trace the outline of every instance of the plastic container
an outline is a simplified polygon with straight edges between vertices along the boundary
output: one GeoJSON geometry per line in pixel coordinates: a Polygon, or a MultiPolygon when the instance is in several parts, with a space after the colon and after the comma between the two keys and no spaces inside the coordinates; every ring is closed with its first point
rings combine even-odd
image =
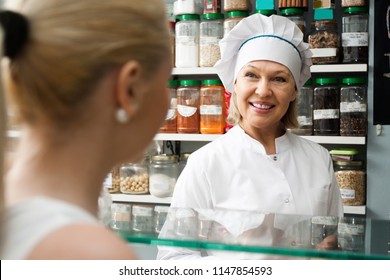
{"type": "Polygon", "coordinates": [[[207,13],[202,16],[203,20],[200,24],[200,43],[199,66],[202,67],[213,67],[218,60],[219,60],[221,56],[220,51],[219,42],[223,37],[224,31],[223,29],[224,15],[220,13],[207,13]]]}
{"type": "Polygon", "coordinates": [[[177,131],[177,89],[180,85],[180,81],[176,80],[169,80],[168,83],[168,88],[170,95],[170,105],[168,109],[167,114],[163,123],[161,127],[160,128],[160,132],[163,133],[176,133],[177,131]]]}
{"type": "Polygon", "coordinates": [[[234,11],[249,11],[250,9],[250,4],[248,0],[225,0],[224,3],[224,10],[225,12],[234,11]]]}
{"type": "Polygon", "coordinates": [[[366,78],[342,78],[342,86],[340,92],[340,136],[367,136],[367,97],[366,78]]]}
{"type": "Polygon", "coordinates": [[[343,161],[349,161],[354,160],[355,156],[359,153],[357,149],[351,148],[341,148],[339,149],[334,149],[329,152],[333,160],[336,161],[342,160],[343,161]]]}
{"type": "Polygon", "coordinates": [[[335,161],[334,164],[336,180],[337,180],[340,189],[343,205],[348,206],[360,206],[365,205],[366,199],[366,173],[364,170],[363,161],[335,161]]]}
{"type": "Polygon", "coordinates": [[[179,88],[177,90],[177,109],[178,113],[177,118],[177,133],[199,133],[199,122],[200,114],[199,110],[200,92],[201,80],[181,80],[179,88]]]}
{"type": "Polygon", "coordinates": [[[145,194],[149,192],[149,179],[148,168],[147,164],[143,163],[129,163],[127,164],[123,164],[120,168],[119,172],[120,178],[120,191],[125,194],[145,194]]]}
{"type": "Polygon", "coordinates": [[[368,63],[368,41],[369,37],[368,32],[368,11],[366,7],[348,7],[343,9],[345,14],[342,18],[342,31],[341,35],[342,39],[343,59],[343,63],[368,63]]]}
{"type": "Polygon", "coordinates": [[[221,0],[204,0],[203,3],[203,14],[212,13],[221,13],[221,0]]]}
{"type": "Polygon", "coordinates": [[[139,233],[148,234],[154,233],[154,206],[150,205],[136,204],[132,206],[132,230],[139,233]]]}
{"type": "Polygon", "coordinates": [[[156,205],[154,208],[154,229],[156,234],[158,234],[160,233],[165,222],[169,211],[169,206],[163,205],[156,205]]]}
{"type": "Polygon", "coordinates": [[[131,215],[132,211],[131,204],[125,203],[112,203],[111,208],[111,223],[110,227],[115,230],[128,231],[130,231],[132,227],[131,222],[131,215]]]}
{"type": "Polygon", "coordinates": [[[337,31],[337,25],[335,21],[329,20],[319,20],[312,23],[312,30],[308,36],[308,42],[313,53],[312,60],[313,64],[318,64],[339,63],[339,50],[340,42],[339,35],[337,31]]]}
{"type": "Polygon", "coordinates": [[[162,155],[158,155],[152,156],[149,168],[150,178],[150,192],[153,196],[160,197],[171,197],[173,193],[176,182],[179,175],[179,157],[176,155],[162,155]]]}
{"type": "Polygon", "coordinates": [[[298,128],[290,130],[297,135],[313,135],[313,90],[312,79],[309,79],[302,88],[298,91],[297,98],[297,103],[296,101],[297,106],[298,124],[298,128]]]}
{"type": "Polygon", "coordinates": [[[227,16],[224,21],[224,37],[245,17],[249,16],[249,13],[246,11],[229,11],[228,13],[227,11],[227,16]]]}
{"type": "Polygon", "coordinates": [[[179,20],[175,26],[175,66],[179,68],[182,67],[199,67],[199,34],[200,16],[197,14],[185,14],[179,16],[179,20]]]}
{"type": "Polygon", "coordinates": [[[337,78],[316,78],[316,87],[314,88],[313,111],[313,117],[314,135],[320,135],[335,136],[339,135],[340,129],[340,120],[339,116],[340,108],[340,91],[337,78]]]}
{"type": "Polygon", "coordinates": [[[204,80],[203,85],[200,90],[200,133],[205,134],[223,134],[225,128],[224,97],[224,88],[220,80],[204,80]]]}
{"type": "Polygon", "coordinates": [[[304,35],[306,32],[306,22],[304,16],[304,9],[302,8],[282,8],[284,9],[280,9],[280,15],[286,17],[297,24],[297,25],[303,33],[304,35]]]}

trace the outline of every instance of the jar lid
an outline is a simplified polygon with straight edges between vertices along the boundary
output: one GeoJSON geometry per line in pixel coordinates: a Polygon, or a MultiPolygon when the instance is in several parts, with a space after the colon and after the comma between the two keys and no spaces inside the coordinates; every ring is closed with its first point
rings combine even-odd
{"type": "Polygon", "coordinates": [[[358,150],[353,148],[346,148],[344,149],[335,149],[330,151],[330,154],[335,155],[333,154],[340,155],[356,155],[358,154],[358,150]]]}
{"type": "Polygon", "coordinates": [[[178,161],[179,157],[178,155],[170,155],[160,154],[158,155],[152,156],[152,161],[178,161]]]}
{"type": "Polygon", "coordinates": [[[347,7],[343,8],[344,13],[349,14],[363,13],[367,13],[368,11],[367,7],[363,6],[349,6],[351,7],[347,7]]]}
{"type": "Polygon", "coordinates": [[[180,82],[180,86],[201,86],[201,80],[181,80],[180,82]]]}
{"type": "Polygon", "coordinates": [[[284,16],[297,15],[303,15],[304,11],[305,10],[301,8],[297,8],[293,7],[295,8],[286,8],[280,9],[280,14],[284,16]]]}
{"type": "Polygon", "coordinates": [[[316,84],[321,85],[331,85],[336,84],[338,83],[338,79],[336,78],[318,78],[314,81],[316,81],[316,84]]]}
{"type": "Polygon", "coordinates": [[[313,82],[312,78],[310,78],[305,82],[304,86],[309,86],[313,84],[313,82]]]}
{"type": "Polygon", "coordinates": [[[179,15],[178,19],[180,20],[178,21],[187,20],[200,20],[200,15],[198,14],[181,14],[183,15],[179,15]]]}
{"type": "Polygon", "coordinates": [[[340,166],[361,166],[363,165],[363,161],[335,161],[334,164],[340,166]]]}
{"type": "Polygon", "coordinates": [[[219,19],[223,19],[224,17],[225,16],[221,13],[207,13],[205,14],[204,15],[203,13],[202,18],[208,20],[219,19]]]}
{"type": "Polygon", "coordinates": [[[259,10],[255,10],[254,13],[254,14],[258,13],[266,16],[270,16],[274,14],[277,14],[276,10],[271,10],[257,9],[259,10]]]}
{"type": "Polygon", "coordinates": [[[187,160],[188,158],[191,154],[192,153],[183,153],[180,155],[180,159],[183,160],[187,160]]]}
{"type": "Polygon", "coordinates": [[[227,12],[227,17],[245,17],[249,16],[249,13],[246,11],[234,11],[236,10],[227,12]]]}
{"type": "Polygon", "coordinates": [[[178,80],[168,80],[167,86],[168,85],[169,87],[173,87],[178,86],[180,85],[180,81],[178,80]]]}
{"type": "Polygon", "coordinates": [[[355,84],[365,84],[367,82],[366,78],[355,77],[353,78],[343,78],[342,80],[342,84],[350,85],[355,84]]]}
{"type": "Polygon", "coordinates": [[[210,80],[205,80],[203,81],[203,85],[222,85],[222,81],[218,79],[212,79],[210,80]]]}

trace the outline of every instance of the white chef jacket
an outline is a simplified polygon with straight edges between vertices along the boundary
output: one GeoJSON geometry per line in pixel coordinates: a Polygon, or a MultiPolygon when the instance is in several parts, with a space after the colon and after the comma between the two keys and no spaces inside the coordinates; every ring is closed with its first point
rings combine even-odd
{"type": "MultiPolygon", "coordinates": [[[[223,209],[253,211],[264,213],[273,213],[316,216],[343,216],[343,210],[340,192],[334,173],[332,161],[328,151],[320,145],[296,135],[288,131],[282,136],[276,139],[276,155],[267,155],[262,144],[245,133],[240,126],[236,125],[221,137],[195,151],[188,159],[187,164],[177,182],[170,207],[209,209],[223,209]]],[[[160,247],[157,259],[164,259],[194,257],[192,250],[177,248],[160,247]]]]}

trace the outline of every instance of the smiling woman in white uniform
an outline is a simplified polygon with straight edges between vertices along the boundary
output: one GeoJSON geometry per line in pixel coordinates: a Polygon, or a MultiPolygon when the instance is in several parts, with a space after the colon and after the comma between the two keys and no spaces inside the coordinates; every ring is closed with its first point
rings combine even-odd
{"type": "MultiPolygon", "coordinates": [[[[228,120],[234,127],[221,137],[199,149],[190,156],[186,166],[177,182],[171,205],[173,207],[181,207],[209,209],[231,209],[284,214],[342,216],[343,210],[339,189],[335,178],[331,158],[327,150],[322,146],[293,134],[286,129],[297,126],[295,107],[297,91],[310,77],[311,55],[308,44],[303,42],[303,35],[293,22],[283,17],[277,16],[267,17],[257,14],[242,20],[221,42],[221,60],[214,66],[226,89],[232,94],[228,120]]],[[[160,247],[158,259],[193,258],[199,257],[200,253],[189,250],[160,247]]]]}

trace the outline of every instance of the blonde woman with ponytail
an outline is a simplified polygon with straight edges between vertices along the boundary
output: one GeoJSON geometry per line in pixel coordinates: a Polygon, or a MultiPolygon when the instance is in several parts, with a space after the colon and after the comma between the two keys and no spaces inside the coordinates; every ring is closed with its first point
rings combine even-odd
{"type": "Polygon", "coordinates": [[[98,200],[103,180],[112,167],[120,163],[138,160],[150,143],[165,117],[168,104],[168,93],[165,85],[171,75],[169,33],[163,0],[113,0],[109,1],[87,0],[35,0],[17,1],[11,0],[5,3],[5,10],[0,13],[0,21],[5,31],[4,82],[7,98],[15,108],[21,129],[21,138],[11,167],[8,171],[5,181],[5,215],[0,228],[5,230],[1,259],[132,259],[137,258],[127,244],[98,221],[98,200]]]}

